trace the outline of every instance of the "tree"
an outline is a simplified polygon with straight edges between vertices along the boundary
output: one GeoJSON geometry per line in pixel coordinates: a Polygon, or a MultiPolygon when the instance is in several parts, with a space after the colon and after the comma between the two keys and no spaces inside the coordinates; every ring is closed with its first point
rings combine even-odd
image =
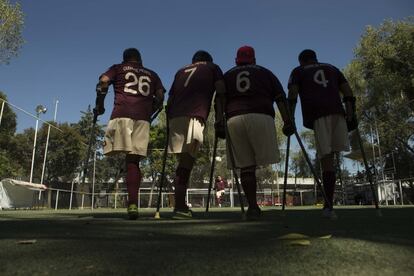
{"type": "MultiPolygon", "coordinates": [[[[15,133],[17,124],[16,118],[16,114],[14,112],[9,106],[7,103],[5,103],[3,112],[1,120],[0,131],[0,135],[12,136],[15,133]]],[[[6,94],[0,91],[0,109],[3,102],[8,100],[6,94]]],[[[10,137],[6,138],[9,139],[10,137]]]]}
{"type": "Polygon", "coordinates": [[[298,151],[294,151],[292,154],[291,160],[291,164],[295,177],[308,177],[312,176],[311,171],[301,150],[299,149],[298,151]]]}
{"type": "MultiPolygon", "coordinates": [[[[72,127],[67,122],[62,124],[58,124],[57,126],[61,131],[51,128],[48,148],[46,168],[44,182],[47,183],[52,181],[69,182],[73,179],[78,172],[79,162],[80,159],[84,150],[83,147],[81,135],[72,127]]],[[[38,150],[36,153],[36,163],[34,174],[34,179],[40,180],[45,151],[47,131],[48,127],[45,123],[39,131],[38,150]]]]}
{"type": "Polygon", "coordinates": [[[0,92],[0,109],[4,102],[4,107],[0,127],[0,178],[13,177],[17,176],[21,171],[21,167],[13,160],[13,156],[10,151],[13,145],[14,134],[16,130],[16,115],[10,107],[3,101],[1,99],[7,101],[7,97],[4,93],[0,92]]]}
{"type": "MultiPolygon", "coordinates": [[[[103,157],[101,150],[103,146],[104,134],[103,125],[101,125],[97,122],[94,128],[92,133],[93,113],[90,104],[86,111],[81,111],[82,115],[80,119],[77,123],[71,125],[81,137],[81,155],[78,161],[79,173],[81,172],[85,164],[86,160],[86,156],[89,145],[89,141],[91,136],[92,135],[90,156],[88,158],[89,161],[87,169],[87,178],[92,180],[93,166],[93,162],[92,162],[95,150],[97,153],[97,159],[102,161],[103,157]]],[[[103,172],[99,169],[97,178],[102,180],[106,178],[99,174],[103,172]]]]}
{"type": "MultiPolygon", "coordinates": [[[[165,112],[161,112],[158,117],[156,122],[153,125],[150,130],[150,139],[148,147],[148,155],[146,159],[141,162],[144,175],[153,181],[153,185],[160,183],[160,179],[162,168],[163,159],[164,151],[166,140],[166,119],[165,112]]],[[[163,188],[170,188],[175,175],[176,159],[175,155],[167,154],[166,173],[166,182],[163,183],[167,186],[163,188]]]]}
{"type": "Polygon", "coordinates": [[[18,53],[24,41],[22,37],[22,31],[24,24],[24,17],[23,13],[19,4],[12,5],[9,0],[0,0],[0,64],[8,64],[11,58],[17,56],[18,53]]]}
{"type": "MultiPolygon", "coordinates": [[[[413,163],[414,147],[414,126],[413,122],[414,98],[414,18],[411,17],[403,21],[395,22],[388,20],[376,28],[371,26],[367,28],[355,50],[355,59],[345,68],[345,73],[357,98],[357,113],[360,123],[360,127],[364,140],[374,140],[377,144],[380,140],[382,155],[393,153],[408,158],[403,161],[413,163]]],[[[385,162],[381,162],[381,166],[384,166],[385,162]]]]}

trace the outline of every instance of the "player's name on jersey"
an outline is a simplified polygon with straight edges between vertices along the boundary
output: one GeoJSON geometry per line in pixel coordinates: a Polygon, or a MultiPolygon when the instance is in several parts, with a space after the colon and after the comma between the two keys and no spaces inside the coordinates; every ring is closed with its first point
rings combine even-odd
{"type": "Polygon", "coordinates": [[[133,71],[137,73],[143,73],[148,75],[152,75],[150,74],[152,73],[142,68],[135,68],[131,66],[124,66],[123,69],[123,71],[133,71]]]}
{"type": "Polygon", "coordinates": [[[196,65],[203,64],[207,64],[207,62],[203,61],[198,61],[200,62],[196,62],[185,66],[184,68],[190,67],[196,65]]]}
{"type": "Polygon", "coordinates": [[[234,67],[229,71],[239,70],[251,68],[262,69],[262,67],[258,65],[254,64],[249,64],[245,65],[242,65],[234,67]]]}

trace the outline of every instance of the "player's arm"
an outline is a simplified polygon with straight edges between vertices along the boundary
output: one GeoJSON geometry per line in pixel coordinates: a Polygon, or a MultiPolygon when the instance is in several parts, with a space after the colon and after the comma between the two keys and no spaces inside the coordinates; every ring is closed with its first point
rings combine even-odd
{"type": "Polygon", "coordinates": [[[346,115],[348,130],[349,131],[356,129],[357,125],[358,125],[356,115],[356,99],[353,95],[353,92],[351,88],[348,83],[349,82],[343,82],[340,86],[340,91],[343,97],[343,102],[345,103],[346,115]]]}
{"type": "Polygon", "coordinates": [[[97,92],[96,98],[95,107],[93,111],[96,116],[104,114],[105,110],[104,105],[104,101],[107,94],[110,83],[110,79],[106,75],[102,75],[99,80],[98,84],[96,86],[96,94],[97,92]]]}
{"type": "Polygon", "coordinates": [[[289,136],[293,134],[295,130],[295,123],[292,119],[289,113],[289,108],[288,103],[286,99],[285,94],[282,89],[282,91],[278,94],[280,95],[276,98],[276,103],[277,105],[283,121],[284,121],[283,132],[286,136],[289,136]]]}
{"type": "Polygon", "coordinates": [[[215,82],[216,93],[215,100],[215,126],[216,136],[225,139],[225,132],[224,127],[225,121],[224,114],[226,101],[225,97],[226,91],[225,83],[223,80],[219,80],[215,82]]]}
{"type": "Polygon", "coordinates": [[[289,86],[288,96],[287,100],[289,108],[290,116],[293,121],[294,121],[295,115],[294,117],[296,107],[299,90],[298,86],[293,84],[289,86]]]}
{"type": "Polygon", "coordinates": [[[216,96],[216,122],[219,121],[223,121],[224,119],[223,115],[226,102],[225,96],[226,90],[225,84],[223,80],[220,80],[215,82],[216,96]]]}
{"type": "Polygon", "coordinates": [[[288,104],[286,99],[286,95],[281,84],[279,80],[274,76],[274,81],[276,93],[275,94],[275,100],[277,105],[283,121],[284,121],[283,132],[286,136],[288,136],[292,135],[295,131],[295,124],[291,117],[289,113],[289,109],[288,104]]]}
{"type": "Polygon", "coordinates": [[[351,88],[347,82],[345,82],[340,85],[340,91],[343,97],[343,101],[344,101],[347,113],[348,114],[353,114],[355,110],[353,109],[355,109],[354,104],[355,106],[355,98],[353,95],[352,89],[351,88]]]}

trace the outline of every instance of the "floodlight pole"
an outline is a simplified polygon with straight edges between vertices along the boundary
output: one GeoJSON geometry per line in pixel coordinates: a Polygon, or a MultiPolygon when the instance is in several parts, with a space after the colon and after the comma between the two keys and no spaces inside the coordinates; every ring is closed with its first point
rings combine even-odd
{"type": "Polygon", "coordinates": [[[2,101],[2,103],[0,113],[0,126],[1,124],[2,119],[5,103],[5,101],[2,101]]]}
{"type": "Polygon", "coordinates": [[[92,184],[92,192],[91,207],[92,211],[94,208],[94,204],[95,188],[95,184],[96,176],[95,178],[96,170],[96,152],[97,152],[95,148],[94,155],[93,167],[92,184]]]}
{"type": "MultiPolygon", "coordinates": [[[[42,171],[41,177],[40,184],[43,184],[45,168],[47,157],[48,150],[48,146],[50,134],[51,127],[52,126],[48,125],[48,129],[46,142],[44,158],[43,162],[42,171]]],[[[57,113],[57,109],[59,101],[57,99],[55,102],[55,106],[54,117],[53,121],[56,122],[57,113]]],[[[39,196],[40,198],[40,195],[39,196]]]]}
{"type": "Polygon", "coordinates": [[[38,105],[36,108],[36,124],[35,129],[34,140],[32,156],[31,166],[30,177],[29,182],[32,183],[33,177],[34,162],[36,147],[37,135],[38,129],[39,117],[41,113],[46,113],[47,109],[41,105],[38,105]]]}

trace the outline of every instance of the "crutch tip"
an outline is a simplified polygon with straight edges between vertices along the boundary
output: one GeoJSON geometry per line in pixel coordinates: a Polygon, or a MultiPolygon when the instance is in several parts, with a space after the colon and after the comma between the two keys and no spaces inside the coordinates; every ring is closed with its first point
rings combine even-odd
{"type": "Polygon", "coordinates": [[[156,212],[154,218],[156,219],[160,219],[160,213],[158,212],[156,212]]]}
{"type": "Polygon", "coordinates": [[[382,210],[378,209],[376,211],[376,216],[378,217],[382,217],[383,216],[381,211],[382,210]]]}

